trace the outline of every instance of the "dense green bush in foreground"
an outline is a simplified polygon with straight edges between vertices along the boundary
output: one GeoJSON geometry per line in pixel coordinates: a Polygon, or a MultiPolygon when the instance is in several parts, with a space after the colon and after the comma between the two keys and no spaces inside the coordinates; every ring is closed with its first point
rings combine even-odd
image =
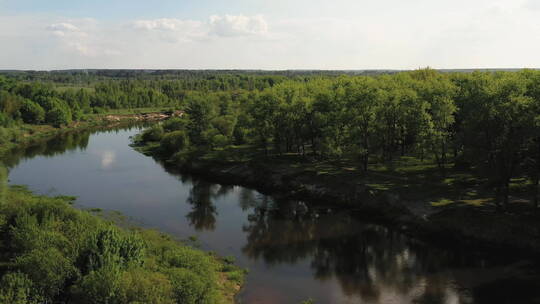
{"type": "Polygon", "coordinates": [[[37,196],[20,186],[6,190],[0,205],[0,303],[142,303],[225,303],[230,301],[239,284],[240,271],[217,260],[214,256],[181,244],[158,232],[146,230],[124,230],[103,219],[70,206],[70,198],[37,196]],[[226,278],[237,279],[234,283],[226,278]]]}

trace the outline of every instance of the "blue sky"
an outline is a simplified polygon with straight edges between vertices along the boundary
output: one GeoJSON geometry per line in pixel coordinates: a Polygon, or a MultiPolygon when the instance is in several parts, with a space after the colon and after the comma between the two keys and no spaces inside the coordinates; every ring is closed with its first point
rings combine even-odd
{"type": "MultiPolygon", "coordinates": [[[[3,9],[9,14],[52,14],[68,16],[74,18],[83,18],[88,17],[105,20],[126,20],[143,17],[150,18],[159,18],[165,16],[180,18],[202,18],[207,17],[209,12],[217,13],[221,11],[229,11],[233,12],[239,9],[247,8],[247,5],[243,6],[226,4],[226,1],[217,1],[201,0],[195,1],[161,0],[157,1],[131,0],[94,0],[90,1],[64,0],[51,0],[47,1],[39,0],[18,0],[14,1],[4,1],[0,2],[3,9]]],[[[241,1],[246,4],[253,1],[241,1]]]]}
{"type": "Polygon", "coordinates": [[[368,69],[379,68],[408,69],[429,66],[437,68],[540,67],[540,0],[534,0],[296,0],[175,0],[146,1],[138,0],[95,0],[91,1],[61,0],[0,0],[0,69],[125,68],[165,68],[314,69],[368,69]]]}

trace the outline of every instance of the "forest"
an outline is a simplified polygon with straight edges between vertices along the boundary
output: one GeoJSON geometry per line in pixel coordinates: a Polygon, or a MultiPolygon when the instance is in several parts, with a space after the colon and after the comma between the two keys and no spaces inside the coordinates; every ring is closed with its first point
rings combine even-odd
{"type": "Polygon", "coordinates": [[[347,159],[363,173],[381,164],[388,164],[408,157],[422,162],[434,164],[443,178],[451,168],[458,168],[482,178],[483,186],[492,190],[495,204],[504,210],[508,204],[512,182],[519,180],[530,194],[533,206],[537,207],[540,181],[540,72],[532,70],[464,73],[460,72],[445,73],[427,68],[415,71],[369,75],[352,75],[329,73],[295,73],[217,72],[207,71],[175,73],[106,71],[90,73],[41,73],[37,81],[30,80],[34,74],[8,73],[0,79],[0,133],[4,142],[10,140],[10,127],[22,124],[50,124],[58,127],[67,126],[73,121],[84,120],[97,113],[106,113],[113,109],[140,108],[164,108],[182,110],[185,115],[148,129],[141,137],[143,142],[160,142],[161,148],[171,154],[201,156],[212,150],[248,146],[256,153],[264,151],[264,155],[293,155],[312,161],[347,159]],[[84,81],[75,81],[83,76],[84,81]]]}

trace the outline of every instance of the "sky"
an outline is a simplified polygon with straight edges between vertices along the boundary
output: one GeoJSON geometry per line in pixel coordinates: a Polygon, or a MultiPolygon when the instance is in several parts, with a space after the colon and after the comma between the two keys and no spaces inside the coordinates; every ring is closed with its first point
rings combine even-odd
{"type": "Polygon", "coordinates": [[[351,70],[373,69],[460,68],[540,68],[540,0],[188,0],[0,0],[0,69],[29,69],[36,70],[101,68],[120,69],[260,69],[273,70],[296,69],[328,69],[351,70]]]}

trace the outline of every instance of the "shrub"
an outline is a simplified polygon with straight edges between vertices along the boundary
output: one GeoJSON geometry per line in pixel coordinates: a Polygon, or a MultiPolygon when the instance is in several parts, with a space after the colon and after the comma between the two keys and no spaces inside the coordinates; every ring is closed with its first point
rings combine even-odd
{"type": "Polygon", "coordinates": [[[27,275],[19,272],[14,273],[8,273],[1,278],[0,283],[0,303],[21,304],[34,304],[41,303],[42,301],[41,297],[34,292],[35,288],[33,282],[29,279],[27,275]]]}
{"type": "Polygon", "coordinates": [[[142,265],[145,251],[145,245],[143,240],[133,234],[125,235],[112,227],[107,227],[94,233],[90,238],[88,248],[82,252],[78,259],[79,268],[85,273],[98,269],[110,263],[118,264],[123,267],[130,265],[142,265]]]}
{"type": "Polygon", "coordinates": [[[14,123],[13,119],[6,114],[0,112],[0,127],[9,127],[13,125],[14,123]]]}
{"type": "Polygon", "coordinates": [[[182,130],[185,130],[187,126],[188,122],[185,120],[181,118],[172,118],[167,120],[162,124],[165,131],[166,132],[170,132],[182,130]]]}
{"type": "MultiPolygon", "coordinates": [[[[106,303],[110,304],[145,303],[169,304],[176,303],[217,303],[220,296],[217,271],[223,268],[214,257],[201,251],[185,246],[162,234],[148,230],[126,231],[86,212],[75,209],[69,205],[73,198],[60,196],[55,198],[33,195],[23,187],[14,187],[7,189],[5,203],[0,205],[0,240],[2,251],[0,263],[14,272],[5,275],[0,282],[0,303],[29,304],[61,302],[68,298],[71,303],[106,303]]],[[[231,279],[237,280],[237,274],[232,274],[231,279]]]]}
{"type": "Polygon", "coordinates": [[[173,131],[173,132],[165,134],[161,140],[160,143],[162,150],[170,154],[183,150],[189,146],[189,137],[185,131],[173,131]]]}
{"type": "Polygon", "coordinates": [[[69,124],[70,121],[71,123],[71,115],[70,110],[59,107],[53,107],[46,115],[46,122],[56,127],[60,127],[60,126],[69,124]]]}
{"type": "Polygon", "coordinates": [[[176,268],[169,271],[169,278],[172,284],[175,298],[178,303],[189,304],[212,304],[217,302],[217,296],[213,281],[206,277],[197,274],[187,269],[176,268]]]}
{"type": "Polygon", "coordinates": [[[80,283],[73,287],[72,292],[75,295],[76,303],[99,304],[119,303],[121,278],[122,274],[119,266],[112,263],[110,263],[84,276],[80,283]]]}
{"type": "Polygon", "coordinates": [[[72,263],[56,248],[42,249],[44,250],[38,249],[34,250],[17,258],[15,263],[18,268],[30,278],[44,295],[51,299],[55,297],[61,293],[67,280],[75,277],[77,272],[72,263]]]}
{"type": "Polygon", "coordinates": [[[166,253],[165,257],[166,263],[172,267],[182,268],[186,268],[200,275],[214,276],[218,266],[213,257],[208,254],[192,248],[188,247],[180,247],[166,253]]]}
{"type": "Polygon", "coordinates": [[[164,304],[175,304],[173,289],[172,285],[167,276],[163,274],[142,269],[143,268],[135,268],[128,271],[124,272],[121,278],[119,286],[119,297],[121,303],[141,303],[164,304]]]}
{"type": "Polygon", "coordinates": [[[21,116],[24,122],[30,124],[37,124],[43,122],[45,119],[45,111],[40,105],[29,100],[24,100],[22,103],[20,110],[21,116]]]}
{"type": "Polygon", "coordinates": [[[213,137],[211,142],[214,147],[223,147],[229,144],[229,141],[227,137],[221,134],[218,134],[213,137]]]}
{"type": "Polygon", "coordinates": [[[157,142],[161,140],[164,134],[164,132],[163,127],[159,125],[156,125],[146,130],[142,133],[141,138],[143,142],[157,142]]]}

